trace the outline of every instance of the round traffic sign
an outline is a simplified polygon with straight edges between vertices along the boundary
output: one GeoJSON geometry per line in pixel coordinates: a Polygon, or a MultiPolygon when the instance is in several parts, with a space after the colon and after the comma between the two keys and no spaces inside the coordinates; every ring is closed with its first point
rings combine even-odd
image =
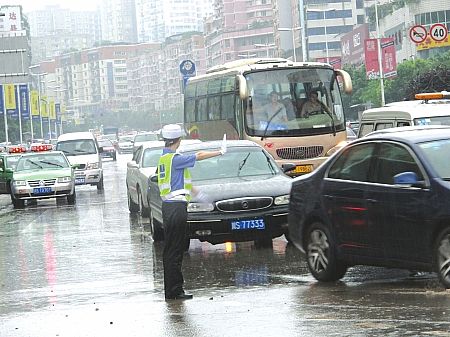
{"type": "Polygon", "coordinates": [[[444,24],[438,23],[433,25],[432,25],[430,29],[430,34],[431,38],[437,42],[438,42],[442,41],[446,39],[448,34],[447,28],[444,24]]]}
{"type": "Polygon", "coordinates": [[[416,25],[412,27],[411,28],[409,32],[410,38],[413,42],[417,43],[421,43],[424,42],[427,36],[427,32],[425,27],[420,25],[416,25]]]}

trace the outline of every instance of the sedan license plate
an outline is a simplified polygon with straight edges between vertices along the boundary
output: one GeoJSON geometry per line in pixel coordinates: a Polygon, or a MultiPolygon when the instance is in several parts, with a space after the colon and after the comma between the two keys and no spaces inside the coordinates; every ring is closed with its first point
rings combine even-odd
{"type": "Polygon", "coordinates": [[[52,188],[50,187],[41,187],[37,188],[33,188],[33,194],[37,195],[50,193],[52,192],[52,188]]]}
{"type": "Polygon", "coordinates": [[[300,174],[309,173],[313,171],[313,165],[298,165],[292,172],[295,174],[300,174]]]}
{"type": "Polygon", "coordinates": [[[75,183],[76,185],[80,185],[85,183],[85,178],[83,177],[76,177],[75,179],[75,183]]]}
{"type": "Polygon", "coordinates": [[[263,230],[265,229],[265,223],[263,219],[253,219],[249,220],[245,220],[233,221],[231,223],[231,229],[234,230],[248,230],[252,229],[263,230]]]}

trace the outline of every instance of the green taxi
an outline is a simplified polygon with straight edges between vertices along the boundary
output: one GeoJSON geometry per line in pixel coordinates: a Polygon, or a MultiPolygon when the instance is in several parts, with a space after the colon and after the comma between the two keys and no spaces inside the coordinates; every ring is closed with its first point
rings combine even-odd
{"type": "Polygon", "coordinates": [[[13,171],[21,155],[22,154],[16,154],[0,153],[0,194],[10,194],[10,183],[13,175],[13,171]]]}
{"type": "Polygon", "coordinates": [[[15,208],[22,208],[25,204],[25,200],[32,200],[52,198],[67,198],[68,204],[74,204],[76,200],[74,171],[64,153],[59,151],[52,151],[48,152],[39,152],[23,154],[19,159],[15,168],[11,182],[11,198],[15,208]]]}

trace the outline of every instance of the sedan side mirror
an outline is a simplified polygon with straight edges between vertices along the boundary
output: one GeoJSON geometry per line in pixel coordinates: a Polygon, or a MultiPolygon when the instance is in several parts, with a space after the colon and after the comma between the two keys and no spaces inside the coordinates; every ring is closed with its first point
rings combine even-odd
{"type": "Polygon", "coordinates": [[[417,174],[414,172],[403,172],[394,176],[394,184],[396,185],[409,186],[414,187],[418,187],[422,188],[425,187],[425,183],[423,181],[419,181],[418,178],[417,174]]]}
{"type": "Polygon", "coordinates": [[[290,163],[285,163],[284,165],[283,163],[281,167],[283,172],[286,173],[292,171],[296,168],[296,164],[290,163]]]}
{"type": "Polygon", "coordinates": [[[99,147],[99,153],[103,153],[104,151],[103,152],[103,147],[99,147]]]}
{"type": "Polygon", "coordinates": [[[127,167],[130,168],[138,168],[139,166],[135,161],[131,161],[127,163],[127,167]]]}
{"type": "Polygon", "coordinates": [[[158,183],[158,175],[154,174],[156,175],[151,176],[150,179],[151,182],[158,183]]]}

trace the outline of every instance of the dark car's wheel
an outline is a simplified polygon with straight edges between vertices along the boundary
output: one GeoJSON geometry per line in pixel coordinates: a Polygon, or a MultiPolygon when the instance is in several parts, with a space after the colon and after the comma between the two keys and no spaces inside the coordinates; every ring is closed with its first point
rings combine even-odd
{"type": "Polygon", "coordinates": [[[444,286],[446,288],[450,288],[450,227],[448,227],[441,231],[436,240],[434,251],[435,262],[435,266],[437,274],[440,281],[444,286]]]}
{"type": "Polygon", "coordinates": [[[139,187],[137,187],[137,191],[139,211],[142,217],[148,217],[149,215],[149,211],[147,207],[145,207],[142,195],[142,193],[139,187]]]}
{"type": "Polygon", "coordinates": [[[164,240],[164,232],[161,224],[156,220],[154,218],[150,208],[149,212],[150,224],[150,232],[154,242],[159,242],[164,240]]]}
{"type": "Polygon", "coordinates": [[[328,227],[321,223],[318,222],[311,225],[307,233],[306,240],[306,251],[308,267],[312,275],[319,281],[328,282],[339,280],[344,276],[347,270],[347,266],[345,264],[338,260],[336,252],[336,247],[328,227]]]}
{"type": "Polygon", "coordinates": [[[12,204],[13,202],[13,207],[17,209],[20,208],[24,208],[25,204],[25,201],[21,199],[16,199],[12,196],[11,195],[12,204]]]}
{"type": "Polygon", "coordinates": [[[76,195],[75,188],[73,194],[69,195],[67,195],[67,203],[70,205],[74,205],[76,202],[76,195]]]}
{"type": "Polygon", "coordinates": [[[104,190],[104,183],[103,176],[102,176],[100,181],[97,184],[97,190],[102,191],[104,190]]]}
{"type": "Polygon", "coordinates": [[[127,194],[128,206],[130,213],[137,213],[139,211],[139,207],[132,199],[130,194],[128,190],[127,189],[127,194]]]}

